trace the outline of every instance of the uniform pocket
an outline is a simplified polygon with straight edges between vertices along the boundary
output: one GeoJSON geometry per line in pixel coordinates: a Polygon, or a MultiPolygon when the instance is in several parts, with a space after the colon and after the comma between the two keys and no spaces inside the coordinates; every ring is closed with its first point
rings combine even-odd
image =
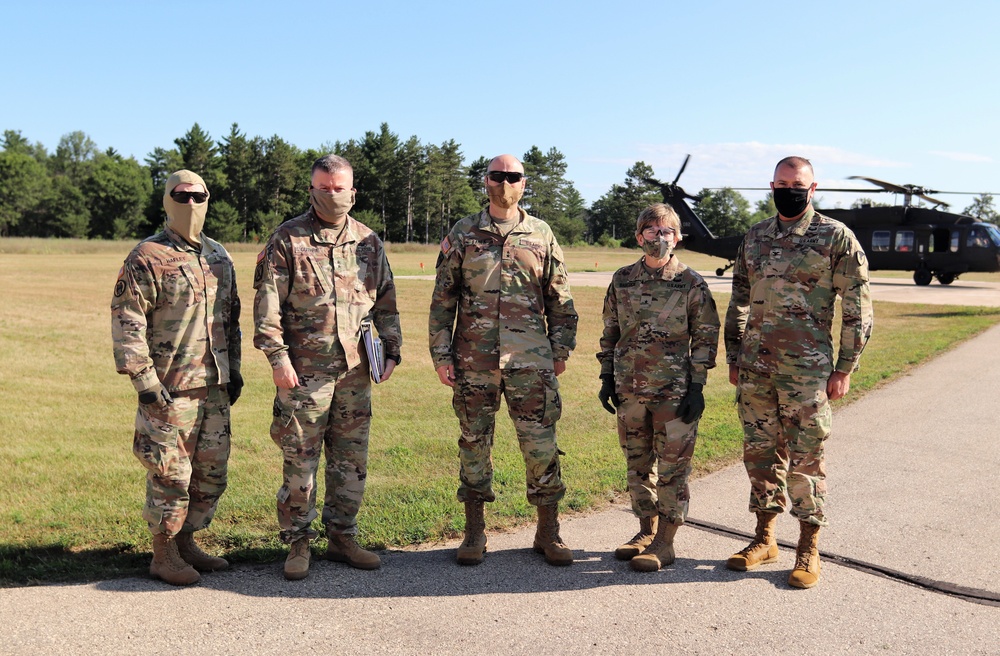
{"type": "Polygon", "coordinates": [[[303,406],[302,396],[297,387],[290,390],[278,388],[273,405],[273,419],[271,429],[272,439],[281,447],[298,442],[302,435],[301,423],[298,416],[303,406]]]}
{"type": "Polygon", "coordinates": [[[178,429],[163,418],[150,411],[151,406],[139,404],[136,416],[133,446],[133,453],[143,464],[146,468],[161,476],[167,476],[178,460],[178,429]]]}
{"type": "Polygon", "coordinates": [[[304,296],[319,296],[327,293],[331,287],[330,283],[322,267],[312,255],[296,254],[294,261],[294,273],[291,286],[293,293],[304,296]]]}
{"type": "Polygon", "coordinates": [[[562,405],[558,380],[553,371],[543,371],[541,374],[544,390],[545,401],[540,422],[543,427],[551,427],[561,418],[562,410],[562,405]]]}

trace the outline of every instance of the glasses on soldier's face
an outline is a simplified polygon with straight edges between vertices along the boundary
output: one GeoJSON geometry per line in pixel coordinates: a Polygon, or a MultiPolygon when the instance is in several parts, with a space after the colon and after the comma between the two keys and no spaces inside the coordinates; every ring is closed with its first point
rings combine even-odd
{"type": "Polygon", "coordinates": [[[193,199],[195,203],[199,204],[205,202],[210,195],[206,192],[175,191],[171,191],[170,194],[171,198],[175,201],[182,204],[186,204],[193,199]]]}
{"type": "Polygon", "coordinates": [[[499,184],[503,183],[505,181],[511,184],[515,184],[521,181],[525,177],[523,173],[517,172],[491,171],[487,173],[487,178],[493,182],[499,184]]]}
{"type": "Polygon", "coordinates": [[[669,237],[677,233],[673,227],[657,227],[648,227],[642,231],[643,237],[649,239],[655,239],[660,236],[669,237]]]}

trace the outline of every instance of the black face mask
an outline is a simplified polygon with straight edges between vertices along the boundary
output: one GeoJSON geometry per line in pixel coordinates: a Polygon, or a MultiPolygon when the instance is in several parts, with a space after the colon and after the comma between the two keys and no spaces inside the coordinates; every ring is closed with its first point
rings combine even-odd
{"type": "Polygon", "coordinates": [[[809,197],[810,187],[777,187],[773,189],[773,198],[776,208],[781,216],[787,218],[797,217],[805,211],[810,202],[809,197]]]}

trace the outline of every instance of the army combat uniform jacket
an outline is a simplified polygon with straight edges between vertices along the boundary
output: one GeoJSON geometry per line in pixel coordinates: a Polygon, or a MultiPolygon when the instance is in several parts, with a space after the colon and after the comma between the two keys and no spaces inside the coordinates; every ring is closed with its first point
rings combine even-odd
{"type": "Polygon", "coordinates": [[[239,373],[241,362],[240,304],[232,260],[222,245],[202,235],[200,248],[191,245],[168,227],[155,235],[139,243],[127,257],[117,280],[112,301],[112,334],[117,372],[129,375],[136,390],[141,392],[154,386],[158,380],[170,393],[229,383],[231,372],[239,373]]]}
{"type": "Polygon", "coordinates": [[[703,278],[673,256],[656,276],[648,272],[642,260],[617,270],[607,291],[603,310],[604,328],[597,357],[601,364],[601,375],[614,374],[617,393],[646,397],[682,398],[686,394],[688,382],[706,384],[708,369],[715,367],[720,324],[714,300],[703,278]]]}
{"type": "Polygon", "coordinates": [[[442,242],[429,320],[430,353],[435,367],[453,364],[457,370],[488,370],[530,368],[552,370],[554,361],[565,361],[575,346],[578,317],[571,298],[563,254],[548,224],[519,209],[522,218],[505,239],[494,226],[487,210],[460,220],[442,242]]]}
{"type": "Polygon", "coordinates": [[[352,369],[361,363],[361,323],[370,315],[383,342],[387,357],[399,360],[402,339],[394,283],[382,242],[371,229],[348,216],[343,229],[330,228],[318,220],[311,210],[280,225],[259,257],[255,271],[254,286],[257,291],[254,306],[255,331],[254,345],[266,354],[271,366],[276,369],[290,363],[298,373],[336,373],[352,369]]]}
{"type": "Polygon", "coordinates": [[[843,224],[809,209],[801,219],[784,232],[776,216],[752,226],[739,249],[734,269],[732,295],[726,319],[725,334],[727,362],[763,375],[783,375],[829,377],[834,370],[847,374],[854,372],[872,330],[873,316],[865,254],[853,233],[843,224]],[[832,329],[837,295],[842,297],[842,324],[838,359],[833,359],[832,329]]]}

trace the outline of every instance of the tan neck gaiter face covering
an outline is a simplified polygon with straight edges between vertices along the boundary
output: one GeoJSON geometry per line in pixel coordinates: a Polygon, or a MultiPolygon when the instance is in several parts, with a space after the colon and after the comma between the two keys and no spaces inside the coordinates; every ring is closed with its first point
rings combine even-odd
{"type": "Polygon", "coordinates": [[[490,202],[501,208],[506,209],[516,206],[523,194],[522,188],[516,188],[506,181],[501,185],[491,185],[487,184],[487,191],[490,202]]]}
{"type": "Polygon", "coordinates": [[[344,190],[340,192],[329,192],[319,189],[310,189],[310,197],[312,206],[319,219],[324,222],[335,225],[340,225],[345,221],[348,214],[355,204],[355,190],[344,190]]]}
{"type": "Polygon", "coordinates": [[[207,187],[201,177],[189,170],[181,170],[174,173],[168,178],[163,199],[163,206],[167,216],[166,226],[194,245],[201,244],[200,235],[204,225],[208,207],[208,201],[199,204],[193,203],[180,204],[169,195],[181,183],[196,184],[201,184],[207,191],[207,187]]]}

